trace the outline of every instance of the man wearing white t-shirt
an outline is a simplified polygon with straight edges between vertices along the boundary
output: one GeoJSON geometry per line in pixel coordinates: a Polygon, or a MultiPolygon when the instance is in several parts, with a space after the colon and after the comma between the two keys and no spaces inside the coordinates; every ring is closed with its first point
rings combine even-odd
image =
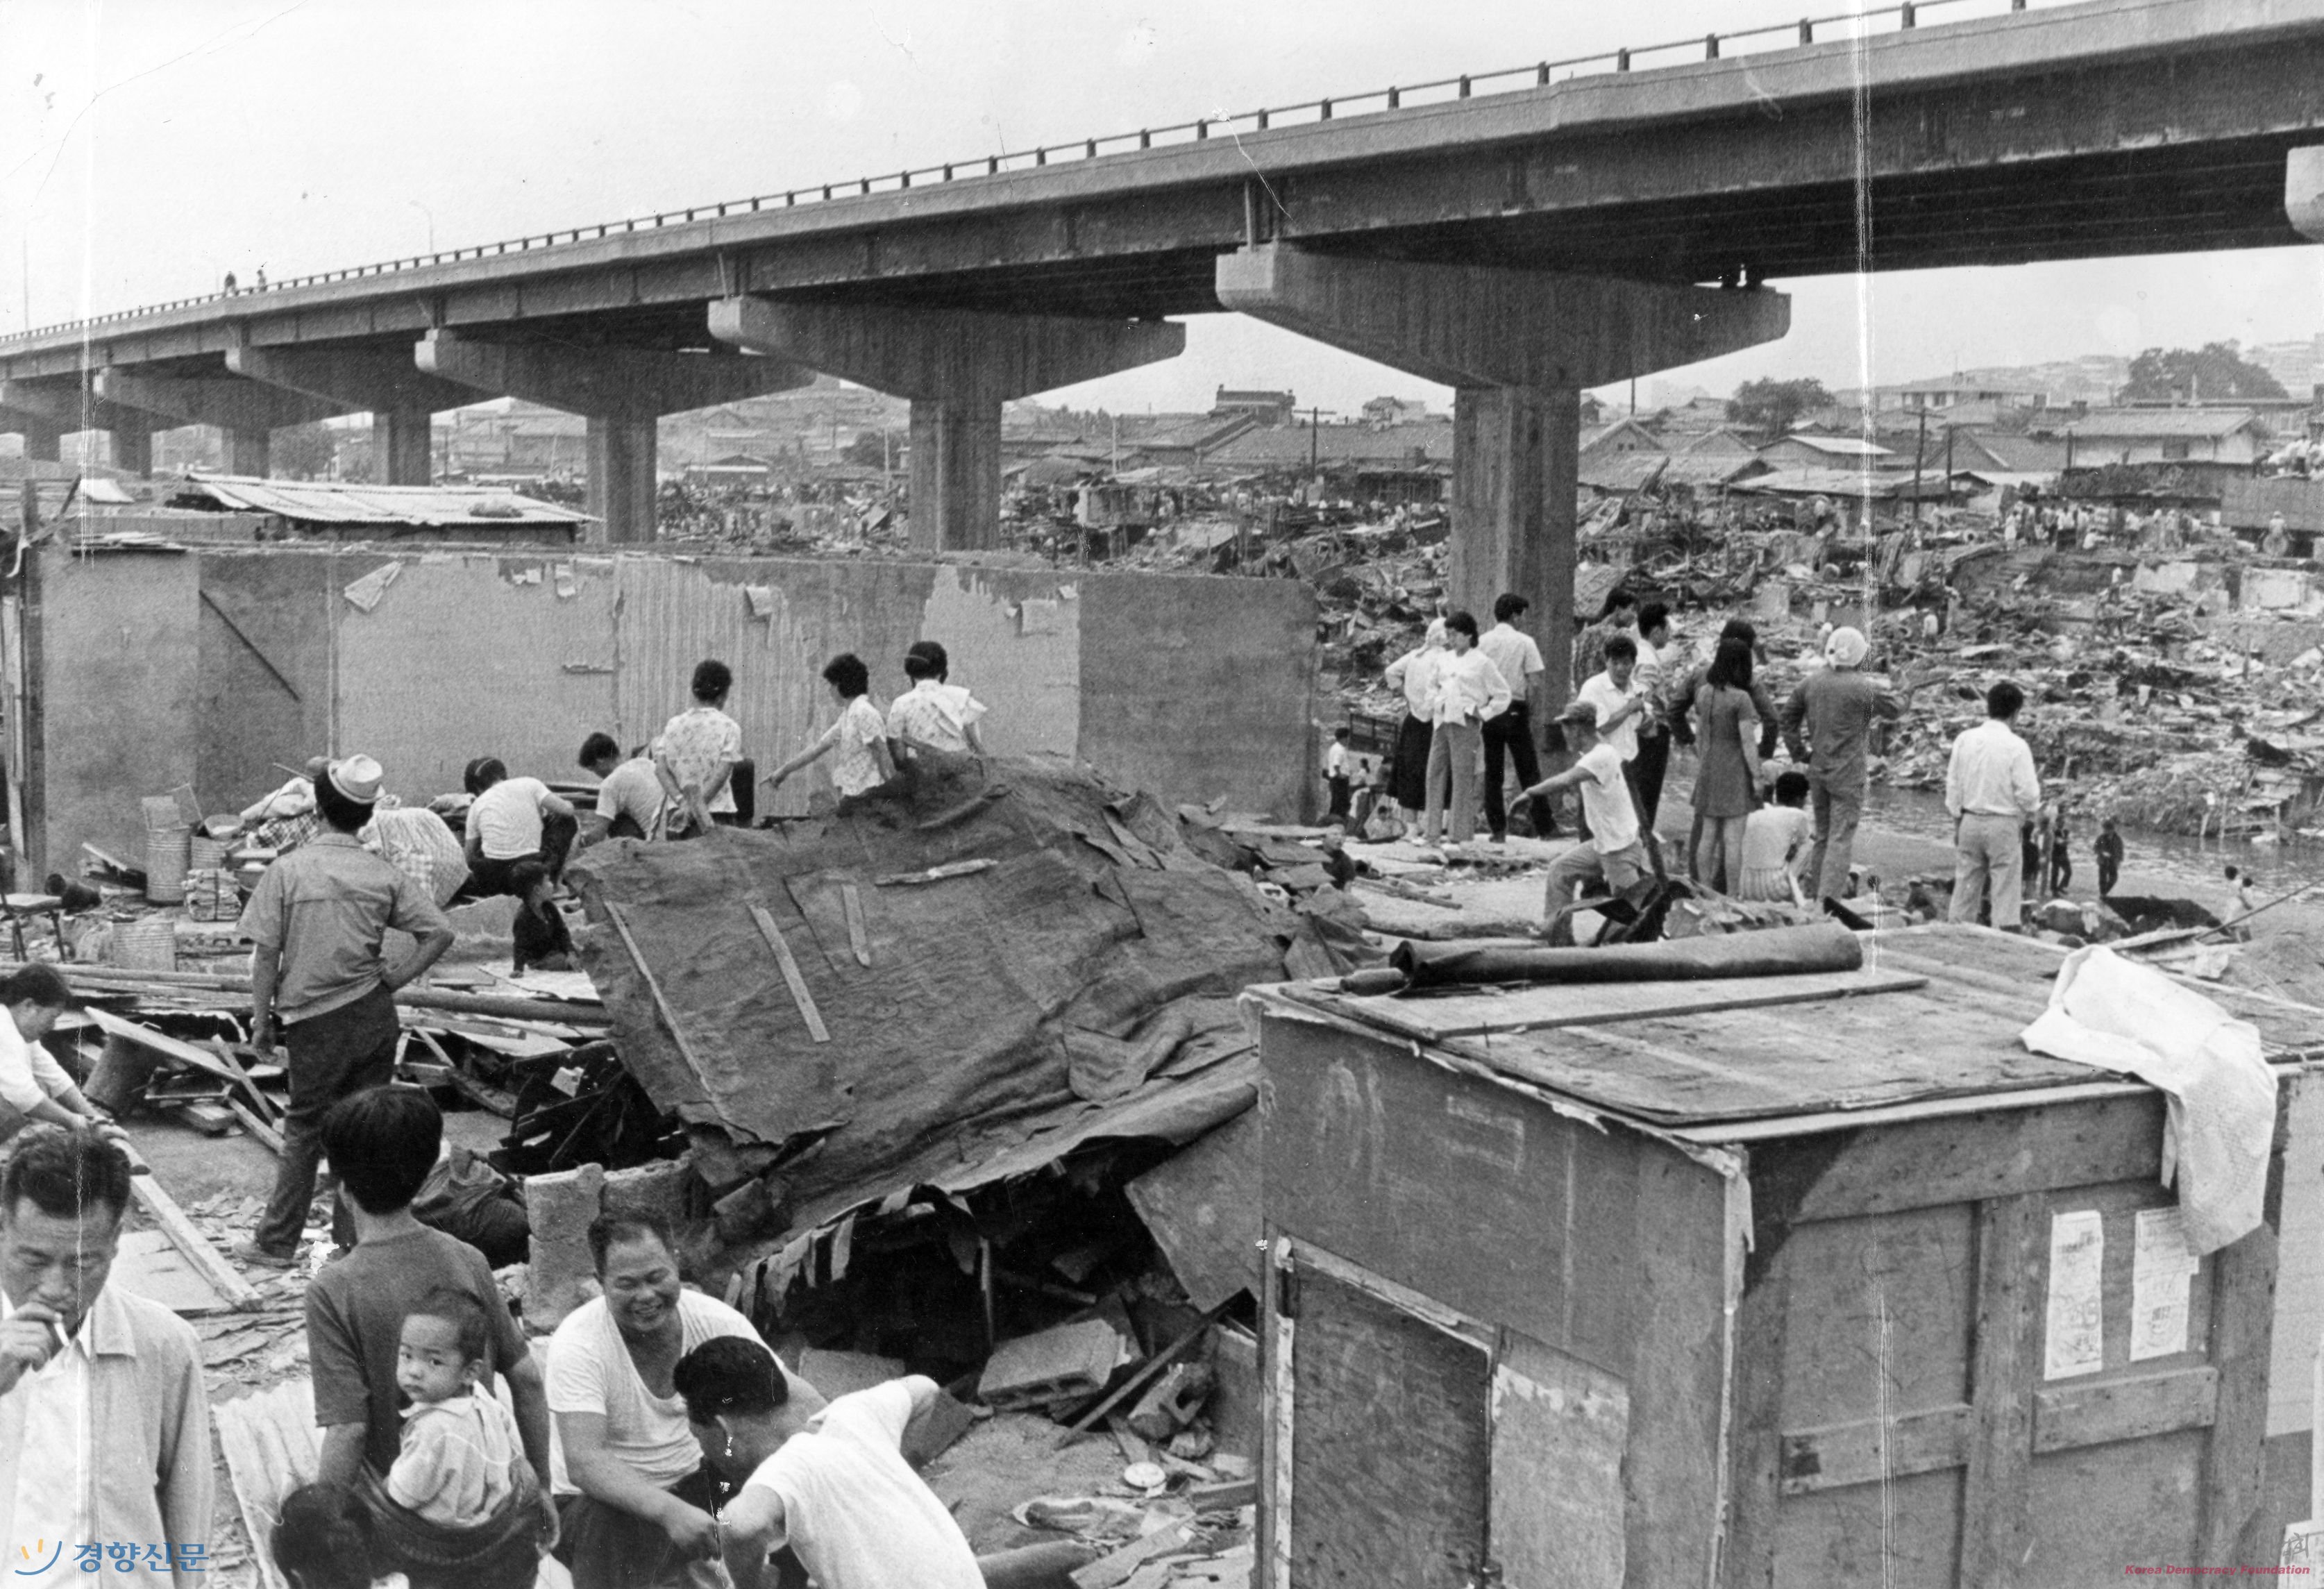
{"type": "MultiPolygon", "coordinates": [[[[659,1222],[642,1216],[603,1216],[587,1233],[603,1295],[567,1315],[551,1339],[547,1355],[547,1400],[558,1438],[552,1480],[562,1522],[558,1555],[572,1570],[576,1589],[662,1589],[685,1579],[687,1563],[716,1554],[716,1485],[679,1400],[673,1378],[680,1360],[713,1339],[738,1338],[758,1347],[758,1336],[742,1315],[716,1299],[682,1288],[672,1238],[659,1222]]],[[[822,1409],[823,1399],[809,1385],[785,1376],[786,1398],[805,1415],[822,1409]]]]}
{"type": "Polygon", "coordinates": [[[510,876],[518,864],[526,860],[542,861],[553,879],[559,874],[578,827],[572,803],[550,791],[542,781],[529,777],[510,778],[499,759],[487,757],[470,763],[464,781],[474,797],[467,814],[466,852],[474,892],[484,897],[510,892],[510,876]]]}
{"type": "Polygon", "coordinates": [[[982,1589],[985,1581],[964,1534],[944,1504],[903,1459],[899,1446],[908,1424],[938,1392],[934,1381],[917,1375],[838,1398],[818,1412],[791,1400],[780,1367],[764,1345],[738,1336],[708,1340],[679,1361],[673,1379],[702,1448],[721,1471],[742,1483],[721,1518],[725,1566],[736,1589],[765,1589],[769,1553],[788,1544],[821,1589],[982,1589]]]}
{"type": "Polygon", "coordinates": [[[1546,880],[1545,912],[1553,942],[1572,942],[1569,918],[1560,915],[1583,882],[1601,882],[1617,893],[1637,883],[1650,864],[1640,840],[1638,820],[1620,753],[1609,739],[1601,738],[1599,709],[1578,699],[1567,707],[1558,720],[1576,757],[1572,766],[1526,791],[1527,796],[1552,794],[1568,788],[1579,790],[1590,837],[1554,861],[1546,880]]]}

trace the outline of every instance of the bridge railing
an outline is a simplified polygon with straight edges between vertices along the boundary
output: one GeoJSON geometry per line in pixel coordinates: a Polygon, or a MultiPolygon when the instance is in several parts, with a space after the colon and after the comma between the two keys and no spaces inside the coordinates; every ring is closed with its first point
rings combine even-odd
{"type": "MultiPolygon", "coordinates": [[[[1627,72],[1651,58],[1656,65],[1676,64],[1673,58],[1719,60],[1915,29],[1934,13],[1950,22],[2025,12],[2031,0],[1904,0],[1879,10],[1845,12],[1694,37],[1264,108],[807,187],[239,287],[32,328],[0,342],[95,328],[209,303],[531,252],[747,213],[824,203],[1222,139],[1231,141],[1275,129],[1415,109],[1483,96],[1536,90],[1583,76],[1627,72]]],[[[2076,0],[2041,0],[2044,10],[2076,0]]]]}

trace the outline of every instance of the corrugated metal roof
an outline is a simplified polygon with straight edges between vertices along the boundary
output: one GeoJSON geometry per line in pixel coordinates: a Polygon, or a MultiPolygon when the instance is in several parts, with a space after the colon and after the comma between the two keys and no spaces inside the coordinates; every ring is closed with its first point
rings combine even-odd
{"type": "Polygon", "coordinates": [[[2221,438],[2255,423],[2257,415],[2249,409],[2203,409],[2183,408],[2094,411],[2065,428],[2065,432],[2078,438],[2138,439],[2159,438],[2221,438]]]}
{"type": "Polygon", "coordinates": [[[1911,487],[1911,476],[1849,469],[1808,467],[1779,468],[1736,484],[1737,490],[1775,494],[1827,495],[1840,498],[1860,497],[1868,494],[1876,498],[1886,498],[1911,487]]]}
{"type": "Polygon", "coordinates": [[[1866,441],[1860,438],[1796,432],[1784,437],[1784,441],[1802,445],[1820,453],[1836,457],[1878,457],[1891,456],[1891,449],[1866,441]]]}
{"type": "Polygon", "coordinates": [[[458,526],[484,530],[510,525],[586,523],[593,517],[580,511],[497,488],[447,486],[392,486],[341,482],[308,482],[233,476],[195,476],[171,498],[171,505],[207,505],[261,512],[307,523],[398,524],[434,527],[458,526]]]}
{"type": "Polygon", "coordinates": [[[1204,462],[1231,467],[1305,468],[1312,454],[1320,464],[1342,466],[1368,464],[1391,467],[1407,467],[1416,453],[1429,463],[1450,462],[1452,451],[1452,426],[1450,420],[1433,420],[1379,427],[1359,425],[1326,425],[1318,430],[1305,426],[1250,430],[1209,453],[1204,462]]]}

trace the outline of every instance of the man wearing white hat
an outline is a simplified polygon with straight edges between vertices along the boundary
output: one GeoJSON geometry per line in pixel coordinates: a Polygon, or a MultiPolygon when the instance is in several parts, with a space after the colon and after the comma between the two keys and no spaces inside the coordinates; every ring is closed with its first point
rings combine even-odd
{"type": "MultiPolygon", "coordinates": [[[[253,1041],[261,1050],[271,1049],[280,1023],[291,1094],[275,1185],[253,1240],[238,1251],[246,1261],[284,1269],[293,1265],[315,1186],[322,1117],[339,1099],[391,1080],[399,1032],[392,992],[423,974],[452,944],[454,934],[428,891],[360,843],[356,836],[373,818],[383,773],[374,759],[357,755],[331,762],[314,783],[324,831],[267,868],[241,919],[240,929],[253,940],[253,1041]],[[383,965],[383,938],[390,927],[418,938],[418,953],[392,970],[383,965]]],[[[352,1224],[342,1207],[333,1222],[343,1245],[352,1239],[352,1224]]]]}

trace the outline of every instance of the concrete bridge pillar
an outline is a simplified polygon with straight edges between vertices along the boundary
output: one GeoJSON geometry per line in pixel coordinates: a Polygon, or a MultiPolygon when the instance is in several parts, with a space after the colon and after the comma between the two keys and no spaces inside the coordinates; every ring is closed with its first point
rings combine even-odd
{"type": "Polygon", "coordinates": [[[1000,544],[1001,414],[1003,402],[1175,356],[1185,348],[1185,328],[1175,323],[786,301],[737,296],[711,304],[710,334],[723,343],[774,354],[911,402],[910,518],[914,550],[928,551],[994,548],[1000,544]]]}
{"type": "Polygon", "coordinates": [[[145,425],[116,425],[109,430],[109,454],[113,467],[143,478],[151,478],[152,471],[152,428],[145,425]]]}
{"type": "Polygon", "coordinates": [[[1371,260],[1314,254],[1281,243],[1249,247],[1218,259],[1215,285],[1223,306],[1456,389],[1449,594],[1484,624],[1499,593],[1515,590],[1531,600],[1530,627],[1543,651],[1552,707],[1568,697],[1581,391],[1778,339],[1789,329],[1789,298],[1766,290],[1720,290],[1476,266],[1371,260]]]}
{"type": "Polygon", "coordinates": [[[263,477],[268,471],[272,430],[319,421],[351,411],[358,405],[291,392],[235,375],[185,377],[143,374],[110,367],[97,373],[94,388],[98,397],[113,404],[189,423],[216,426],[223,434],[226,473],[263,477]]]}
{"type": "Polygon", "coordinates": [[[603,518],[604,540],[613,543],[649,542],[655,537],[657,419],[665,414],[682,412],[807,384],[812,373],[778,359],[600,347],[475,342],[454,332],[436,329],[416,346],[415,356],[419,369],[467,387],[516,397],[584,416],[587,421],[588,511],[603,518]]]}
{"type": "Polygon", "coordinates": [[[430,430],[432,413],[478,402],[489,393],[422,372],[401,350],[258,348],[244,346],[228,349],[226,363],[235,374],[276,388],[369,411],[373,420],[373,477],[375,484],[426,486],[432,479],[430,430]]]}
{"type": "Polygon", "coordinates": [[[19,429],[25,437],[27,457],[58,460],[62,435],[95,430],[109,431],[114,465],[150,476],[150,431],[166,426],[153,415],[102,400],[83,375],[0,382],[0,429],[19,429]],[[14,416],[22,416],[22,423],[12,422],[14,416]]]}
{"type": "Polygon", "coordinates": [[[0,418],[0,424],[17,431],[22,439],[24,457],[29,460],[56,462],[60,460],[63,427],[42,416],[11,411],[0,418]]]}

